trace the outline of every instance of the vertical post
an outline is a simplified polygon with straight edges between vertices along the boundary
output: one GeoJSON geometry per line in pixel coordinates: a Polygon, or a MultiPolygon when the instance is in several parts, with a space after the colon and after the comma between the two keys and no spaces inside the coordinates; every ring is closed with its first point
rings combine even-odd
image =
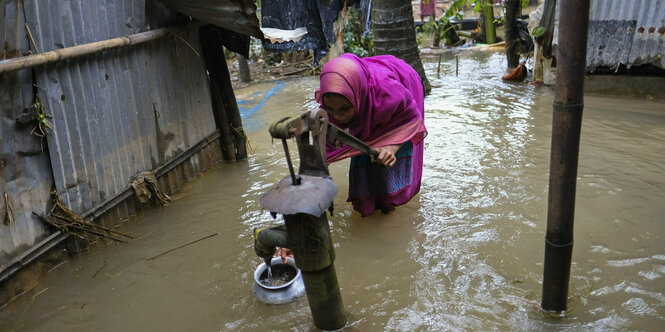
{"type": "Polygon", "coordinates": [[[291,215],[284,215],[290,247],[293,251],[297,266],[301,271],[314,323],[317,328],[324,330],[337,330],[343,328],[346,322],[342,300],[334,265],[334,249],[327,218],[325,212],[318,217],[302,213],[291,215]]]}
{"type": "Polygon", "coordinates": [[[496,32],[494,24],[494,20],[493,5],[492,0],[484,0],[483,7],[482,7],[484,19],[485,39],[486,44],[492,44],[496,42],[496,32]]]}
{"type": "Polygon", "coordinates": [[[557,71],[555,97],[553,105],[553,115],[548,207],[542,299],[541,307],[545,310],[556,312],[562,312],[566,310],[573,245],[573,223],[580,134],[583,106],[583,89],[586,64],[587,35],[589,11],[589,0],[568,0],[560,2],[559,41],[557,59],[557,71]]]}
{"type": "Polygon", "coordinates": [[[233,154],[237,160],[246,159],[247,157],[246,139],[242,124],[241,118],[231,83],[229,70],[227,66],[222,44],[222,37],[219,28],[212,26],[205,26],[200,29],[200,36],[203,48],[210,81],[214,83],[219,91],[218,95],[220,96],[224,105],[225,114],[218,113],[219,119],[226,118],[228,122],[229,130],[229,134],[232,139],[233,154]]]}
{"type": "Polygon", "coordinates": [[[226,61],[222,61],[222,67],[219,73],[224,76],[224,81],[229,82],[229,84],[224,84],[222,87],[227,105],[227,114],[229,119],[229,123],[232,129],[232,134],[236,149],[236,159],[241,160],[247,158],[246,136],[242,124],[242,120],[231,84],[230,75],[226,61]]]}
{"type": "Polygon", "coordinates": [[[211,92],[213,110],[216,126],[219,130],[223,156],[224,160],[234,161],[236,158],[235,148],[233,144],[231,129],[229,125],[224,94],[221,86],[231,83],[222,81],[217,73],[220,71],[220,61],[225,61],[224,53],[221,42],[218,37],[217,32],[207,27],[202,27],[199,32],[205,64],[209,75],[208,80],[211,92]]]}
{"type": "Polygon", "coordinates": [[[519,66],[520,57],[517,51],[520,42],[518,34],[517,19],[521,4],[521,0],[507,0],[506,2],[504,26],[505,26],[505,33],[506,53],[508,65],[508,71],[519,66]]]}
{"type": "Polygon", "coordinates": [[[456,57],[456,77],[458,76],[459,68],[459,58],[456,54],[455,59],[456,57]]]}
{"type": "Polygon", "coordinates": [[[247,57],[246,59],[242,54],[238,54],[237,56],[239,69],[240,78],[241,82],[246,83],[250,82],[251,80],[251,75],[247,57]]]}

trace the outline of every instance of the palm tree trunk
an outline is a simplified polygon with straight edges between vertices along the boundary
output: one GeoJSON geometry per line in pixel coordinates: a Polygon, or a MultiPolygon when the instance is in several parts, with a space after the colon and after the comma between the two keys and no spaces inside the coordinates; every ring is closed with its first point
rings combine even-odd
{"type": "Polygon", "coordinates": [[[518,66],[520,57],[517,51],[520,44],[517,25],[517,17],[521,4],[521,0],[506,0],[505,27],[505,33],[506,53],[508,65],[508,71],[518,66]]]}
{"type": "Polygon", "coordinates": [[[420,57],[420,53],[417,45],[415,27],[413,16],[412,4],[410,0],[372,0],[372,18],[373,44],[374,54],[378,55],[389,54],[394,56],[403,60],[413,67],[420,76],[425,88],[427,95],[431,90],[431,86],[426,76],[420,57]]]}

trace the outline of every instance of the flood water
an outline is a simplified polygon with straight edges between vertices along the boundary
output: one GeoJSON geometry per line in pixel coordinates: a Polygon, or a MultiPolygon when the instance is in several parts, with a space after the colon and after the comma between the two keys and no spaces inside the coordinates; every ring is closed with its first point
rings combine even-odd
{"type": "MultiPolygon", "coordinates": [[[[434,88],[426,100],[426,125],[430,133],[425,142],[423,185],[420,194],[390,215],[376,214],[363,219],[346,202],[348,161],[331,165],[331,173],[339,188],[334,216],[329,218],[336,252],[335,264],[345,308],[349,314],[348,331],[483,330],[657,330],[665,324],[665,107],[662,101],[586,95],[578,172],[574,247],[567,317],[552,318],[539,310],[545,239],[553,88],[501,82],[506,62],[504,53],[459,52],[459,76],[455,77],[455,56],[444,54],[438,79],[436,59],[424,64],[434,88]]],[[[319,78],[307,77],[252,85],[235,91],[246,118],[251,148],[247,161],[225,163],[187,184],[168,207],[151,209],[119,228],[140,238],[129,243],[105,247],[101,245],[50,272],[37,288],[0,310],[0,330],[82,331],[99,330],[158,331],[251,331],[278,330],[308,331],[314,329],[306,297],[286,305],[268,306],[252,297],[253,271],[261,262],[252,249],[252,228],[279,224],[257,204],[260,196],[289,173],[280,142],[270,140],[266,125],[283,117],[318,106],[311,100],[319,78]],[[215,236],[150,260],[146,260],[175,247],[219,232],[215,236]]],[[[290,142],[292,157],[297,160],[295,142],[290,142]]]]}

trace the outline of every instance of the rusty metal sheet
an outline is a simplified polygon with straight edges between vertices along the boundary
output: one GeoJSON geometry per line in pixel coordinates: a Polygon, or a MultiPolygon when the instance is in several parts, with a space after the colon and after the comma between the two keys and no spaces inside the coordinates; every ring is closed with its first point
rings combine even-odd
{"type": "MultiPolygon", "coordinates": [[[[0,221],[0,272],[14,259],[48,235],[42,223],[31,216],[32,211],[44,214],[52,186],[66,205],[75,212],[83,214],[114,202],[126,191],[129,180],[138,172],[155,169],[166,164],[206,139],[216,130],[206,72],[201,50],[198,31],[192,30],[137,46],[113,50],[47,65],[1,74],[0,79],[0,193],[0,214],[5,210],[5,192],[12,204],[15,222],[7,226],[0,221]],[[24,108],[34,103],[35,93],[39,95],[53,128],[44,140],[44,153],[40,152],[40,139],[30,133],[35,123],[18,126],[15,120],[24,108]]],[[[74,1],[58,0],[47,2],[36,0],[0,1],[0,57],[8,58],[23,55],[31,47],[33,53],[53,50],[133,34],[176,24],[180,17],[158,0],[125,0],[109,2],[104,0],[74,1]],[[30,28],[36,49],[26,33],[26,24],[30,28]]],[[[218,144],[211,144],[202,151],[191,156],[164,176],[165,190],[170,193],[180,187],[184,182],[211,167],[221,159],[218,144]]],[[[105,215],[116,223],[126,219],[140,208],[130,200],[119,203],[105,215]]]]}
{"type": "MultiPolygon", "coordinates": [[[[130,179],[139,172],[156,168],[192,146],[215,130],[210,95],[197,32],[193,31],[169,38],[160,39],[135,47],[110,51],[36,68],[36,77],[42,99],[48,113],[53,116],[53,134],[47,137],[56,189],[59,195],[74,212],[82,213],[100,204],[125,190],[130,179]]],[[[40,52],[102,40],[175,24],[174,16],[158,1],[127,0],[110,4],[104,0],[78,2],[60,1],[58,5],[46,5],[39,1],[26,1],[26,15],[29,26],[34,26],[33,35],[40,52]]],[[[117,217],[123,220],[133,213],[134,206],[127,206],[117,217]]],[[[175,180],[177,189],[181,181],[175,180]]]]}
{"type": "Polygon", "coordinates": [[[592,0],[590,10],[590,16],[587,55],[587,69],[592,72],[598,67],[606,67],[610,69],[616,69],[622,64],[628,67],[649,64],[665,69],[665,21],[665,1],[659,0],[625,1],[617,0],[592,0]]]}
{"type": "Polygon", "coordinates": [[[172,10],[190,16],[199,20],[225,28],[236,32],[263,39],[263,34],[260,29],[259,22],[257,16],[257,8],[253,1],[247,0],[161,0],[172,10]]]}

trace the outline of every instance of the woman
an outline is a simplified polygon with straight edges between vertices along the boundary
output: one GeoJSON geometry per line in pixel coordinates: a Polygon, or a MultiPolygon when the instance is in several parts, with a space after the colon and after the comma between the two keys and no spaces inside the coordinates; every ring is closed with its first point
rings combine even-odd
{"type": "MultiPolygon", "coordinates": [[[[349,176],[349,196],[347,201],[352,202],[354,209],[364,217],[380,210],[384,213],[392,213],[395,207],[407,203],[420,189],[423,161],[423,140],[427,133],[424,123],[424,90],[419,76],[406,62],[389,55],[361,58],[351,54],[344,54],[330,61],[323,67],[320,77],[320,89],[316,91],[315,96],[321,107],[327,111],[330,122],[342,128],[348,128],[350,133],[379,151],[379,155],[375,158],[363,155],[358,151],[349,147],[337,147],[331,144],[327,145],[327,162],[331,163],[351,157],[349,176]]],[[[281,247],[276,253],[286,264],[287,256],[292,256],[291,250],[281,247]]]]}
{"type": "Polygon", "coordinates": [[[348,128],[350,133],[380,152],[377,158],[371,157],[349,147],[337,147],[331,144],[327,145],[327,161],[331,163],[352,157],[349,175],[349,196],[347,201],[352,202],[354,209],[364,217],[380,210],[384,213],[392,213],[395,207],[406,203],[419,192],[421,182],[423,159],[423,140],[427,133],[424,123],[424,99],[423,86],[419,76],[407,63],[390,55],[360,58],[352,54],[345,54],[330,61],[323,67],[320,77],[320,89],[316,91],[315,98],[328,113],[330,122],[342,128],[348,128]]]}

